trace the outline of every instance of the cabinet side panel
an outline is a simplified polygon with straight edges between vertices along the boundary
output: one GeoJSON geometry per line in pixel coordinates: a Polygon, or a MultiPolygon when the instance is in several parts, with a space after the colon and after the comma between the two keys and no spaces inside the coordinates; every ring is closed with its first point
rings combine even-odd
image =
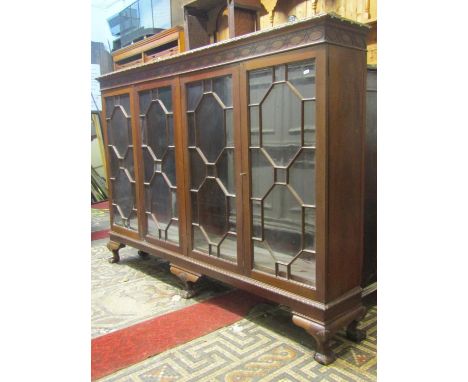
{"type": "Polygon", "coordinates": [[[343,47],[329,46],[328,129],[328,245],[327,268],[326,276],[327,280],[326,297],[327,301],[333,300],[351,289],[360,285],[361,277],[363,242],[362,236],[363,230],[363,149],[365,121],[365,91],[366,59],[365,52],[343,47]]]}

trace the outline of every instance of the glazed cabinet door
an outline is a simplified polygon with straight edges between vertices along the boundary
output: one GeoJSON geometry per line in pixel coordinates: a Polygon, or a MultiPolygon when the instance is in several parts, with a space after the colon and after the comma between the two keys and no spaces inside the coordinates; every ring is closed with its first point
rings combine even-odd
{"type": "Polygon", "coordinates": [[[182,160],[178,141],[179,127],[178,107],[179,89],[175,80],[148,83],[136,88],[138,123],[137,135],[139,160],[141,175],[141,197],[142,201],[141,222],[141,236],[147,241],[162,247],[182,252],[183,244],[184,229],[180,229],[184,213],[184,204],[180,203],[183,186],[182,165],[182,160]]]}
{"type": "Polygon", "coordinates": [[[245,63],[242,78],[246,97],[245,102],[246,108],[244,122],[246,168],[249,175],[247,183],[248,215],[246,222],[246,242],[247,272],[254,278],[308,297],[315,297],[317,282],[317,218],[318,190],[317,167],[319,155],[317,133],[318,125],[316,119],[318,104],[316,84],[317,61],[314,54],[304,52],[300,54],[290,54],[245,63]]]}
{"type": "Polygon", "coordinates": [[[136,177],[134,135],[132,134],[134,121],[132,117],[133,98],[130,89],[121,91],[104,94],[103,111],[105,118],[104,135],[105,139],[107,160],[107,172],[109,181],[111,226],[112,230],[134,237],[138,237],[138,218],[136,177]]]}
{"type": "Polygon", "coordinates": [[[227,69],[218,71],[183,77],[181,81],[184,123],[187,181],[186,194],[189,207],[187,212],[188,250],[191,256],[212,264],[240,273],[243,271],[241,218],[242,202],[240,173],[241,161],[238,98],[238,70],[227,69]]]}

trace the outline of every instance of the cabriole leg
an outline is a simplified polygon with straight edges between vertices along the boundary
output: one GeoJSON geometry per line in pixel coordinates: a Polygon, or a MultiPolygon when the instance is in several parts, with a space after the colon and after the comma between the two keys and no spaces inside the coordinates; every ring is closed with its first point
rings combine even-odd
{"type": "Polygon", "coordinates": [[[359,321],[365,316],[366,310],[363,306],[359,306],[354,309],[342,315],[330,323],[324,324],[315,321],[299,313],[293,312],[293,323],[307,331],[316,341],[316,351],[314,359],[321,364],[327,365],[333,362],[337,358],[330,347],[330,340],[336,332],[346,326],[346,331],[347,337],[355,341],[359,341],[365,338],[365,332],[356,328],[359,321]]]}
{"type": "Polygon", "coordinates": [[[203,276],[198,274],[190,272],[182,268],[175,266],[171,264],[170,271],[182,281],[185,290],[181,293],[181,297],[187,299],[195,296],[199,292],[195,287],[195,283],[203,276]]]}
{"type": "Polygon", "coordinates": [[[107,244],[107,248],[111,251],[113,256],[107,260],[111,263],[116,263],[120,261],[119,250],[125,246],[124,244],[120,243],[110,240],[107,244]]]}

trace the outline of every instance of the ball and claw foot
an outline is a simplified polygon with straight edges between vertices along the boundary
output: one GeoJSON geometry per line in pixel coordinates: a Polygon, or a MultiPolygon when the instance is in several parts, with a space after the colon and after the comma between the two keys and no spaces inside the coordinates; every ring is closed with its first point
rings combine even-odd
{"type": "Polygon", "coordinates": [[[359,343],[360,342],[366,338],[366,333],[364,330],[358,329],[357,328],[358,321],[354,321],[350,323],[346,329],[346,337],[352,341],[359,343]]]}
{"type": "Polygon", "coordinates": [[[112,253],[112,257],[110,258],[108,258],[108,262],[111,263],[117,263],[120,261],[119,250],[126,246],[123,244],[112,241],[110,241],[107,243],[107,247],[112,253]]]}
{"type": "Polygon", "coordinates": [[[143,260],[147,260],[149,258],[149,254],[148,253],[141,250],[140,251],[139,249],[138,254],[143,260]]]}

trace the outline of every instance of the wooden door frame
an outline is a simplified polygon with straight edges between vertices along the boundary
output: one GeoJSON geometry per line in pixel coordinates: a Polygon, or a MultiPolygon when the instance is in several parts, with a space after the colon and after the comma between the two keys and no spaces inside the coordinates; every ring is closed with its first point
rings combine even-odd
{"type": "Polygon", "coordinates": [[[244,246],[243,250],[245,262],[244,274],[254,279],[317,301],[324,301],[324,288],[326,261],[327,213],[327,125],[326,121],[327,95],[327,49],[324,45],[311,48],[306,48],[245,61],[240,64],[241,123],[242,147],[242,173],[247,174],[244,178],[243,187],[244,202],[243,206],[244,216],[243,222],[244,232],[244,246]],[[248,72],[252,70],[303,61],[311,58],[315,59],[316,73],[316,145],[315,151],[316,181],[315,185],[316,191],[316,277],[315,286],[311,286],[292,280],[288,280],[257,270],[253,269],[253,254],[251,237],[252,233],[250,194],[251,196],[250,143],[250,138],[248,120],[248,72]]]}
{"type": "Polygon", "coordinates": [[[185,186],[184,171],[183,155],[180,140],[180,89],[178,77],[169,77],[171,78],[158,79],[145,82],[134,87],[135,107],[133,111],[138,120],[136,124],[136,129],[135,133],[138,144],[136,149],[138,157],[138,167],[140,183],[140,197],[143,204],[139,214],[139,219],[141,222],[141,228],[140,235],[143,240],[166,249],[180,253],[186,254],[186,245],[185,212],[186,208],[183,191],[185,186]],[[179,233],[179,245],[171,242],[167,242],[159,240],[147,234],[147,223],[145,207],[144,167],[141,143],[140,111],[139,101],[141,92],[171,86],[172,106],[173,126],[175,153],[176,178],[179,233]]]}
{"type": "Polygon", "coordinates": [[[186,219],[186,226],[187,250],[189,256],[207,263],[239,274],[243,273],[244,266],[243,261],[243,219],[242,202],[243,198],[241,173],[242,165],[240,123],[240,117],[239,112],[240,108],[239,85],[239,64],[227,65],[217,70],[199,71],[182,75],[179,77],[180,83],[180,89],[182,140],[185,170],[184,177],[186,182],[185,187],[186,219]],[[188,146],[188,127],[186,115],[187,111],[186,94],[186,84],[224,76],[231,75],[232,81],[233,118],[234,140],[235,186],[236,184],[236,219],[237,251],[237,264],[224,259],[205,254],[192,248],[193,237],[192,236],[192,219],[190,185],[190,164],[188,146]]]}
{"type": "Polygon", "coordinates": [[[106,169],[106,173],[108,185],[109,197],[109,203],[110,225],[111,231],[136,239],[140,239],[140,226],[141,222],[139,218],[139,214],[141,209],[141,200],[139,196],[139,173],[138,169],[139,165],[136,154],[136,136],[135,138],[136,123],[134,115],[135,100],[134,95],[134,85],[123,87],[102,92],[103,131],[105,146],[105,155],[107,164],[106,169]],[[121,95],[128,95],[130,106],[128,111],[131,118],[131,128],[133,151],[133,160],[135,184],[135,195],[137,214],[138,230],[136,231],[125,228],[114,224],[113,202],[111,177],[109,148],[107,117],[106,103],[106,99],[110,97],[118,96],[121,95]]]}

